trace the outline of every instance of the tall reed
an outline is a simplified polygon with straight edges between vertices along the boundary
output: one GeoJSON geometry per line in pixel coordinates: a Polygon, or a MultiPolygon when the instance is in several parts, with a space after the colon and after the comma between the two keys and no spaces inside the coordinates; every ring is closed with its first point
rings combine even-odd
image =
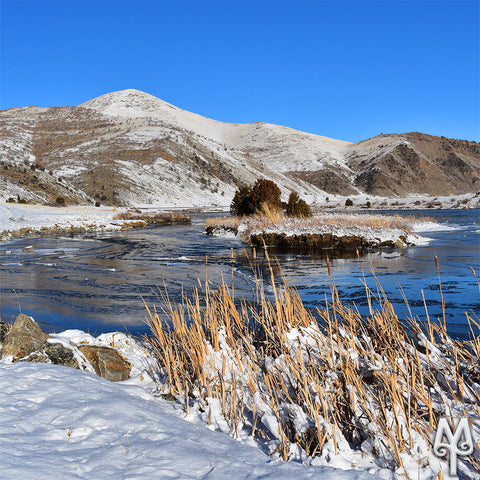
{"type": "MultiPolygon", "coordinates": [[[[306,308],[296,290],[283,283],[278,284],[270,269],[272,293],[268,298],[262,285],[265,280],[259,277],[251,301],[235,299],[234,290],[224,283],[214,288],[207,282],[177,305],[167,302],[164,311],[166,317],[148,309],[148,321],[152,334],[147,339],[156,355],[159,368],[163,375],[165,392],[175,395],[184,403],[186,411],[195,408],[204,414],[209,422],[220,413],[233,437],[249,435],[285,460],[298,456],[319,458],[325,461],[339,455],[351,462],[351,469],[373,460],[375,467],[406,473],[413,464],[424,469],[433,458],[427,454],[438,417],[460,413],[480,416],[480,339],[474,332],[479,325],[478,319],[467,315],[472,335],[469,341],[454,341],[447,334],[445,321],[428,319],[425,326],[412,318],[406,323],[400,321],[386,295],[374,306],[371,292],[366,289],[371,315],[363,316],[355,309],[342,303],[333,281],[329,301],[315,312],[306,308]]],[[[476,459],[465,459],[462,468],[468,469],[476,459]]]]}

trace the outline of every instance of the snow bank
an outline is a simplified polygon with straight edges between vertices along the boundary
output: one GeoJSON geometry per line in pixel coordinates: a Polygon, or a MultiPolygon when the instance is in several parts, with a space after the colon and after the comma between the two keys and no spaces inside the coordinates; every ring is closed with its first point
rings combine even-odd
{"type": "MultiPolygon", "coordinates": [[[[0,364],[0,424],[1,478],[18,479],[52,480],[85,479],[106,480],[162,478],[191,479],[259,478],[336,479],[340,476],[337,469],[322,467],[310,467],[274,460],[246,442],[240,443],[218,431],[211,431],[202,425],[186,421],[178,406],[152,394],[152,382],[139,373],[150,360],[132,345],[125,344],[124,334],[110,334],[95,341],[108,343],[115,340],[122,353],[129,352],[130,359],[135,358],[134,378],[125,382],[112,383],[90,373],[55,365],[20,362],[0,364]]],[[[90,335],[77,331],[69,331],[57,336],[59,340],[93,341],[90,335]]],[[[341,478],[352,479],[375,478],[365,473],[341,471],[341,478]]]]}
{"type": "Polygon", "coordinates": [[[51,207],[38,205],[0,204],[0,240],[6,240],[12,237],[14,233],[26,230],[32,233],[55,229],[60,231],[76,229],[90,231],[96,230],[113,231],[127,227],[133,222],[115,219],[116,214],[124,210],[111,207],[87,207],[83,206],[61,207],[51,207]]]}
{"type": "Polygon", "coordinates": [[[239,220],[235,218],[225,218],[209,221],[207,228],[207,233],[217,236],[231,235],[233,231],[246,241],[251,240],[253,236],[273,234],[288,237],[298,237],[308,235],[333,235],[338,239],[352,237],[359,237],[372,246],[396,245],[400,246],[413,245],[424,245],[429,243],[430,239],[413,233],[454,228],[427,221],[418,222],[398,216],[389,216],[374,214],[369,215],[361,214],[325,213],[308,218],[279,217],[278,219],[271,219],[267,217],[249,217],[239,220]]]}

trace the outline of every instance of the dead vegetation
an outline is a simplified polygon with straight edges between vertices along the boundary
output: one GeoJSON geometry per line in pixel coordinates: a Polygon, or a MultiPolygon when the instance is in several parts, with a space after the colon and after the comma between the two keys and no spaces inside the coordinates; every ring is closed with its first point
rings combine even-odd
{"type": "MultiPolygon", "coordinates": [[[[409,477],[405,472],[425,468],[441,476],[439,468],[428,455],[433,431],[440,416],[480,415],[480,337],[476,334],[479,320],[467,314],[472,334],[470,341],[453,341],[447,333],[445,318],[434,321],[428,317],[424,326],[412,317],[406,325],[400,321],[380,287],[375,307],[375,294],[365,286],[370,314],[363,318],[356,309],[342,304],[332,279],[331,297],[324,307],[314,312],[307,309],[296,291],[284,284],[277,285],[271,272],[272,295],[268,299],[258,277],[253,301],[236,301],[234,288],[223,284],[214,291],[207,282],[183,300],[181,307],[173,305],[164,294],[166,319],[155,310],[147,309],[151,335],[147,339],[154,351],[163,377],[163,391],[182,402],[187,413],[193,410],[210,424],[221,425],[220,416],[231,436],[239,438],[251,437],[284,460],[313,457],[327,463],[337,456],[351,463],[350,468],[385,468],[409,477]]],[[[470,457],[460,468],[478,471],[479,465],[476,457],[470,457]]]]}
{"type": "MultiPolygon", "coordinates": [[[[264,205],[261,212],[249,217],[228,217],[209,219],[206,223],[206,232],[213,235],[224,231],[238,233],[244,242],[251,243],[253,239],[260,235],[267,238],[277,235],[283,239],[292,240],[292,245],[299,244],[305,236],[318,237],[327,243],[325,236],[332,237],[333,243],[344,238],[353,237],[366,240],[365,244],[392,246],[408,245],[407,238],[412,232],[412,224],[421,220],[413,216],[365,214],[318,213],[311,217],[302,218],[288,217],[278,209],[272,209],[268,205],[264,205]],[[392,232],[392,238],[384,241],[378,240],[387,232],[392,232]]],[[[422,217],[421,221],[430,221],[422,217]]],[[[360,244],[355,244],[358,249],[360,244]]],[[[311,241],[315,244],[315,238],[311,241]]]]}
{"type": "Polygon", "coordinates": [[[137,210],[128,210],[118,214],[113,218],[116,220],[143,221],[147,224],[182,223],[191,223],[191,217],[184,213],[175,211],[163,212],[153,212],[137,210]]]}

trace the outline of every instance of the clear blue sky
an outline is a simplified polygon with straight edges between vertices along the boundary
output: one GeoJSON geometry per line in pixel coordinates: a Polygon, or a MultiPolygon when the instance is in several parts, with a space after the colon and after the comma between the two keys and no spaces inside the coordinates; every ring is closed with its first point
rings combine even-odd
{"type": "Polygon", "coordinates": [[[185,109],[219,120],[240,123],[261,121],[285,125],[302,130],[344,140],[359,141],[381,133],[415,131],[480,141],[479,92],[479,0],[289,1],[201,1],[151,1],[82,0],[46,1],[0,0],[0,109],[29,105],[44,106],[76,105],[107,92],[129,88],[142,90],[185,109]]]}

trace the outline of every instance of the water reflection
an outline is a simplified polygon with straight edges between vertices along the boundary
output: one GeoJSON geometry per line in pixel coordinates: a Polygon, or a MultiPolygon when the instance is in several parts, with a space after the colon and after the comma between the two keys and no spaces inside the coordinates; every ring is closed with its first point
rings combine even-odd
{"type": "MultiPolygon", "coordinates": [[[[146,332],[144,302],[150,305],[159,303],[158,289],[165,285],[173,301],[181,301],[182,293],[191,291],[198,281],[220,283],[223,277],[228,281],[233,277],[237,294],[250,298],[255,279],[250,267],[255,253],[235,239],[214,238],[203,235],[203,224],[208,215],[196,215],[192,225],[164,226],[115,233],[58,238],[46,237],[11,241],[0,246],[0,306],[3,321],[11,321],[20,309],[49,325],[48,329],[79,328],[97,332],[128,328],[132,333],[146,332]],[[34,253],[23,252],[23,247],[33,245],[34,253]]],[[[425,317],[421,292],[423,288],[431,317],[441,315],[441,303],[434,257],[438,255],[448,320],[453,335],[463,335],[468,333],[464,311],[480,314],[479,289],[470,267],[480,272],[479,212],[475,211],[426,212],[428,216],[438,215],[441,221],[459,225],[459,230],[427,233],[434,240],[429,246],[369,253],[361,257],[329,259],[334,280],[342,298],[366,313],[365,284],[377,293],[376,277],[401,316],[408,314],[399,285],[403,290],[413,314],[425,317]]],[[[331,290],[325,255],[318,252],[269,250],[269,254],[279,278],[284,277],[289,285],[295,285],[307,305],[312,307],[323,305],[331,290]]],[[[266,259],[262,249],[257,249],[255,263],[265,272],[266,259]]]]}

